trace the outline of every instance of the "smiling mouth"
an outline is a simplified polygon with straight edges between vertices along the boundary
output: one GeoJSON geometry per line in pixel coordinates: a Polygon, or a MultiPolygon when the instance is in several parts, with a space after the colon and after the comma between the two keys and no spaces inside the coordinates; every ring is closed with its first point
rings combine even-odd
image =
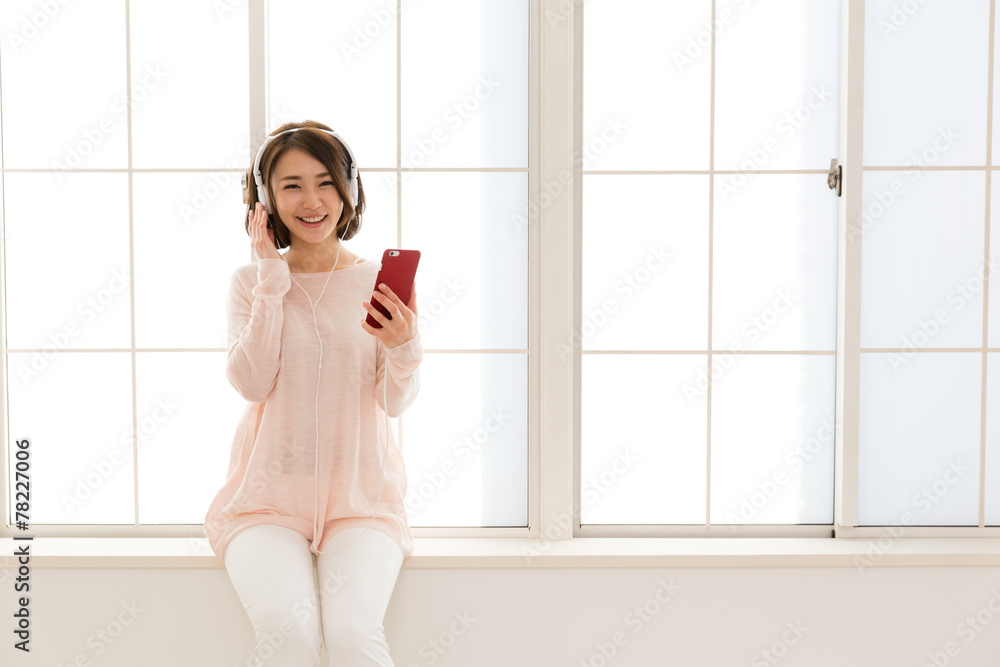
{"type": "Polygon", "coordinates": [[[327,216],[323,215],[324,216],[306,217],[308,218],[298,217],[297,215],[297,219],[308,225],[313,225],[318,224],[324,221],[327,216]]]}

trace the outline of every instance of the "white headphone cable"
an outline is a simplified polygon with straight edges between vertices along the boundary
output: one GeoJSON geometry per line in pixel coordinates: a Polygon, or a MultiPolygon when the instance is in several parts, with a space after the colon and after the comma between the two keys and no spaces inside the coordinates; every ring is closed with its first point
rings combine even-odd
{"type": "MultiPolygon", "coordinates": [[[[318,453],[319,439],[318,416],[318,402],[323,349],[322,340],[319,333],[316,315],[316,308],[308,294],[300,284],[292,278],[293,282],[303,291],[310,303],[314,317],[314,323],[320,346],[320,357],[315,408],[317,438],[316,443],[314,471],[314,506],[313,541],[315,545],[318,517],[318,453]]],[[[375,512],[362,532],[357,534],[350,542],[331,552],[318,549],[317,554],[335,553],[353,542],[370,527],[377,515],[384,483],[384,468],[388,448],[390,427],[388,413],[387,393],[388,375],[388,359],[386,359],[386,371],[383,378],[383,398],[385,409],[386,432],[385,437],[386,441],[381,460],[381,472],[380,487],[375,512]]],[[[340,249],[344,246],[341,238],[334,265],[331,270],[323,289],[316,301],[317,305],[323,295],[339,259],[340,249]]],[[[376,419],[377,432],[379,431],[376,419]]],[[[381,432],[378,436],[381,440],[381,432]]]]}

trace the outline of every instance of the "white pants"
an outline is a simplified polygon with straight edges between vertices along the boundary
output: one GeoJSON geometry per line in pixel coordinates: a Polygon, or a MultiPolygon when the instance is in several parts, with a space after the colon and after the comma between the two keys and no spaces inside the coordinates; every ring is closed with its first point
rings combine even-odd
{"type": "Polygon", "coordinates": [[[294,530],[270,524],[247,527],[232,538],[225,552],[225,567],[254,628],[256,639],[253,655],[259,662],[251,660],[247,664],[269,667],[321,667],[321,640],[325,645],[330,667],[393,667],[382,623],[404,556],[399,546],[388,534],[371,527],[354,526],[343,530],[327,541],[322,554],[315,556],[309,551],[310,541],[294,530]]]}

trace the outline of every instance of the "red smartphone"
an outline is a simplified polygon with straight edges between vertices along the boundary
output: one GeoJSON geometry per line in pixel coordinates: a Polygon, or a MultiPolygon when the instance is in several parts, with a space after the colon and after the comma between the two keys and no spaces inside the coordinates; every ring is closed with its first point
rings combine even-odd
{"type": "MultiPolygon", "coordinates": [[[[420,250],[394,249],[386,249],[383,255],[380,268],[373,290],[380,292],[377,285],[384,283],[400,298],[404,305],[409,303],[416,271],[420,256],[420,250]]],[[[370,303],[389,320],[393,319],[389,313],[373,295],[370,303]]],[[[368,324],[375,328],[383,328],[381,324],[369,313],[366,320],[368,324]]]]}

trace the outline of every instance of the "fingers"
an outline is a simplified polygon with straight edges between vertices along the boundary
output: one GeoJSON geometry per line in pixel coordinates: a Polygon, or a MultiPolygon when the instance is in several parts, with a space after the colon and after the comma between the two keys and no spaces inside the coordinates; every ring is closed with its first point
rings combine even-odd
{"type": "Polygon", "coordinates": [[[375,293],[383,304],[385,304],[384,298],[388,298],[392,304],[397,307],[404,305],[399,297],[384,283],[380,283],[377,287],[382,290],[381,294],[377,289],[375,293]]]}
{"type": "Polygon", "coordinates": [[[384,283],[380,283],[377,288],[373,293],[383,304],[387,300],[394,302],[398,300],[394,293],[384,283]]]}
{"type": "Polygon", "coordinates": [[[251,244],[254,250],[254,254],[258,255],[258,250],[267,234],[264,227],[266,219],[261,217],[262,205],[258,202],[248,213],[249,222],[248,226],[251,239],[251,244]]]}
{"type": "Polygon", "coordinates": [[[386,318],[383,314],[368,301],[362,301],[362,303],[367,312],[378,322],[383,325],[383,329],[389,325],[390,320],[386,318]]]}
{"type": "Polygon", "coordinates": [[[260,203],[258,202],[255,207],[252,213],[252,220],[255,227],[260,231],[260,203]]]}
{"type": "Polygon", "coordinates": [[[400,298],[386,284],[380,283],[377,287],[379,288],[373,292],[374,297],[385,307],[389,310],[391,315],[398,317],[408,310],[415,317],[417,313],[416,302],[415,280],[411,287],[411,295],[408,303],[404,305],[400,298]],[[378,292],[380,288],[382,292],[378,292]]]}
{"type": "Polygon", "coordinates": [[[266,234],[265,228],[266,224],[266,212],[263,211],[262,204],[258,202],[253,209],[249,211],[249,224],[252,240],[255,244],[260,242],[266,234]],[[265,215],[261,215],[262,211],[265,215]]]}
{"type": "Polygon", "coordinates": [[[400,307],[401,303],[400,299],[386,286],[382,285],[382,286],[388,293],[388,295],[375,291],[373,294],[378,301],[389,311],[390,315],[395,319],[401,315],[402,311],[400,307]]]}
{"type": "MultiPolygon", "coordinates": [[[[398,319],[399,314],[399,310],[395,303],[391,302],[385,295],[376,291],[373,294],[378,301],[389,313],[390,318],[394,320],[398,319]]],[[[373,314],[377,313],[379,317],[385,317],[373,306],[368,301],[367,303],[370,310],[373,314]]],[[[379,321],[384,324],[386,323],[380,319],[379,321]]]]}

